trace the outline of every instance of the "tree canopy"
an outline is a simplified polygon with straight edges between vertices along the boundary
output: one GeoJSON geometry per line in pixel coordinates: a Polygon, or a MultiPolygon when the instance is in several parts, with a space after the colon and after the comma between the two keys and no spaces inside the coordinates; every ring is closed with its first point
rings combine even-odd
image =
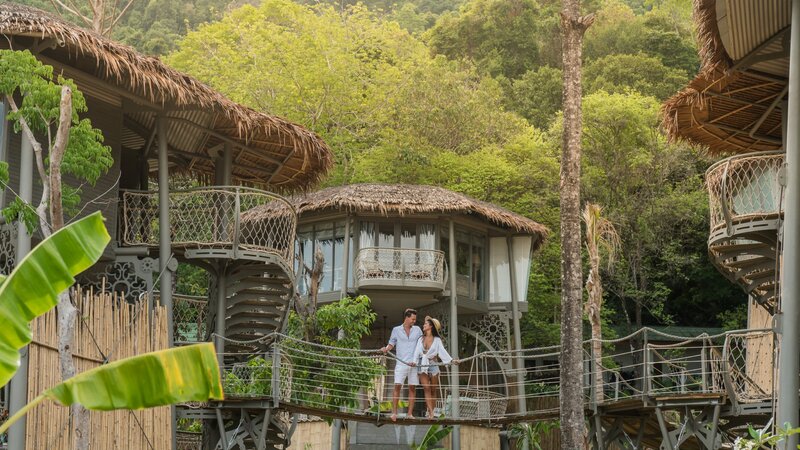
{"type": "MultiPolygon", "coordinates": [[[[435,184],[501,205],[549,226],[552,235],[533,260],[523,332],[525,345],[558,341],[560,282],[559,259],[559,180],[562,86],[559,0],[354,0],[172,1],[135,2],[113,31],[113,37],[148,53],[162,54],[168,63],[195,76],[237,101],[300,123],[320,134],[336,152],[336,171],[324,182],[330,186],[354,182],[397,182],[435,184]]],[[[617,324],[669,324],[720,326],[740,321],[746,296],[713,269],[706,255],[708,206],[701,176],[711,161],[694,148],[667,143],[659,127],[658,106],[697,73],[699,62],[691,18],[691,0],[588,0],[581,3],[597,17],[584,39],[584,105],[582,189],[584,200],[599,203],[623,237],[619,259],[612,270],[603,273],[604,319],[617,324]]],[[[51,8],[48,0],[25,0],[30,4],[51,8]]],[[[186,285],[202,285],[187,278],[186,285]]]]}

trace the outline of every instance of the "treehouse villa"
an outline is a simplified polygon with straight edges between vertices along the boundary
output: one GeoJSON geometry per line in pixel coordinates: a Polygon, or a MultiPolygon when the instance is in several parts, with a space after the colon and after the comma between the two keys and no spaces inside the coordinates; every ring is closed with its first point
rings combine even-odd
{"type": "MultiPolygon", "coordinates": [[[[446,347],[462,364],[444,367],[437,392],[438,424],[455,426],[444,444],[456,448],[496,448],[508,441],[507,427],[515,423],[558,419],[559,347],[521,349],[520,316],[527,310],[528,278],[533,254],[549,231],[531,219],[448,190],[429,186],[364,184],[313,190],[333,166],[332,152],[318,136],[303,127],[234,103],[199,81],[152,58],[32,8],[0,2],[0,47],[27,51],[75,81],[88,100],[88,116],[113,151],[114,167],[93,186],[83,186],[84,213],[101,209],[113,239],[102,260],[80,280],[81,286],[120,293],[109,309],[124,310],[123,304],[166,317],[164,327],[153,326],[148,342],[162,335],[166,346],[208,341],[216,343],[226,392],[225,401],[178,405],[135,429],[154,448],[402,448],[420,440],[432,421],[401,416],[391,424],[383,405],[391,399],[391,372],[396,359],[371,350],[382,346],[408,306],[442,320],[446,347]],[[377,318],[358,351],[337,349],[285,335],[288,316],[296,302],[307,302],[314,281],[321,306],[347,296],[368,295],[377,318]],[[173,293],[179,262],[201,268],[209,274],[209,295],[197,298],[173,293]],[[177,431],[177,418],[202,422],[202,432],[177,431]],[[169,426],[155,433],[157,423],[169,426]]],[[[800,31],[790,28],[790,16],[800,20],[800,1],[695,0],[702,68],[699,76],[663,105],[664,127],[671,138],[700,144],[722,158],[707,171],[711,224],[708,243],[711,263],[750,295],[748,330],[685,336],[648,328],[606,344],[601,356],[585,345],[585,402],[592,447],[716,449],[746,432],[747,424],[800,423],[798,416],[800,284],[791,277],[799,265],[800,126],[800,31]]],[[[30,142],[3,121],[0,126],[0,158],[10,164],[11,181],[0,200],[5,206],[17,194],[30,203],[39,197],[30,142]]],[[[42,406],[10,429],[10,449],[45,448],[57,426],[72,440],[67,414],[42,406]],[[59,414],[61,422],[41,422],[40,416],[59,414]]],[[[16,411],[36,394],[44,365],[32,355],[0,397],[3,408],[16,411]]],[[[0,226],[0,272],[8,273],[39,239],[14,223],[0,226]]],[[[133,435],[119,433],[120,422],[92,428],[93,448],[108,448],[101,434],[132,443],[133,435]]],[[[30,349],[53,350],[35,334],[30,349]]],[[[420,391],[416,416],[423,414],[420,391]]],[[[93,425],[105,413],[92,413],[93,425]]]]}

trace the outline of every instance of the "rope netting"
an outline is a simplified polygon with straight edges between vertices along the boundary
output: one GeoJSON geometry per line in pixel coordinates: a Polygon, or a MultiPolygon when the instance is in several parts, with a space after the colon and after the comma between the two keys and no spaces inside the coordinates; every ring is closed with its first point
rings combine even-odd
{"type": "Polygon", "coordinates": [[[706,172],[706,184],[709,195],[710,213],[710,231],[712,235],[727,227],[742,221],[763,220],[776,217],[779,212],[781,194],[778,173],[784,162],[784,154],[780,152],[763,152],[730,157],[715,164],[706,172]]]}
{"type": "MultiPolygon", "coordinates": [[[[287,261],[292,262],[297,218],[294,209],[286,199],[273,193],[240,186],[228,187],[219,186],[169,191],[169,216],[172,244],[189,249],[238,249],[277,254],[287,261]],[[261,208],[271,208],[272,213],[262,217],[257,214],[261,208]]],[[[154,191],[125,191],[122,195],[122,240],[125,245],[140,246],[157,246],[159,242],[159,193],[154,191]]]]}
{"type": "MultiPolygon", "coordinates": [[[[646,397],[689,396],[700,394],[720,394],[742,403],[768,401],[772,395],[772,332],[768,330],[748,330],[691,338],[672,336],[648,328],[624,338],[604,341],[600,365],[595,365],[589,340],[584,344],[584,397],[588,409],[597,401],[603,404],[646,397]],[[594,394],[595,377],[600,377],[602,396],[594,394]]],[[[225,354],[223,371],[224,389],[228,399],[270,398],[277,403],[300,408],[319,416],[335,416],[345,414],[377,420],[390,415],[395,367],[415,363],[400,360],[392,353],[383,354],[379,350],[339,348],[305,341],[275,333],[262,340],[272,342],[266,352],[247,354],[225,354]]],[[[438,420],[496,422],[530,415],[557,414],[560,378],[560,347],[553,346],[518,350],[480,351],[462,348],[463,354],[472,353],[460,359],[457,377],[452,364],[433,363],[427,366],[415,364],[415,369],[421,372],[440,372],[429,390],[417,389],[417,403],[412,408],[415,417],[425,417],[425,392],[434,397],[436,407],[434,412],[438,420]],[[458,396],[458,410],[454,410],[452,398],[458,396]]],[[[397,410],[401,419],[408,410],[405,394],[397,410]]]]}

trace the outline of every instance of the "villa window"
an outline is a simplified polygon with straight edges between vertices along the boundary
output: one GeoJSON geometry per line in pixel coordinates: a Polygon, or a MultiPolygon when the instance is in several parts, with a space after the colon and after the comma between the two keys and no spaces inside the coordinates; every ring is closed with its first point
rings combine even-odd
{"type": "MultiPolygon", "coordinates": [[[[487,262],[486,249],[486,235],[457,229],[455,234],[456,240],[456,290],[458,295],[473,300],[486,301],[486,266],[487,262]]],[[[442,227],[441,249],[446,253],[446,261],[449,261],[449,231],[446,227],[442,227]]]]}
{"type": "MultiPolygon", "coordinates": [[[[317,249],[321,250],[324,260],[319,293],[340,291],[342,287],[344,271],[344,265],[345,221],[326,222],[300,227],[298,231],[298,254],[305,266],[304,275],[300,279],[298,288],[301,294],[308,294],[309,273],[312,268],[315,253],[317,249]]],[[[352,254],[352,240],[350,240],[350,254],[352,254]]],[[[347,262],[350,267],[352,262],[347,262]]]]}
{"type": "Polygon", "coordinates": [[[375,247],[386,248],[423,249],[435,250],[435,225],[428,223],[412,223],[360,221],[359,244],[359,248],[375,247]]]}

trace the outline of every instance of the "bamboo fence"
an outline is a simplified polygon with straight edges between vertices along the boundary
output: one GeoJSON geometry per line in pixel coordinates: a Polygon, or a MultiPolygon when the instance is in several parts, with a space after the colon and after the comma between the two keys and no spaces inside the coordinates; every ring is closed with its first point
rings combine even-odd
{"type": "MultiPolygon", "coordinates": [[[[158,307],[148,314],[146,300],[133,305],[125,302],[124,297],[114,293],[99,293],[77,289],[76,293],[79,315],[73,345],[75,367],[78,373],[94,368],[104,363],[152,351],[168,348],[166,314],[164,307],[158,307]]],[[[122,410],[107,412],[91,411],[90,449],[127,449],[168,450],[171,445],[172,422],[169,406],[135,411],[122,410]]],[[[55,309],[32,322],[33,341],[29,348],[28,402],[46,389],[61,381],[58,353],[57,315],[55,309]]],[[[74,437],[69,419],[69,409],[52,402],[45,402],[29,413],[27,419],[26,449],[71,449],[74,437]]]]}

